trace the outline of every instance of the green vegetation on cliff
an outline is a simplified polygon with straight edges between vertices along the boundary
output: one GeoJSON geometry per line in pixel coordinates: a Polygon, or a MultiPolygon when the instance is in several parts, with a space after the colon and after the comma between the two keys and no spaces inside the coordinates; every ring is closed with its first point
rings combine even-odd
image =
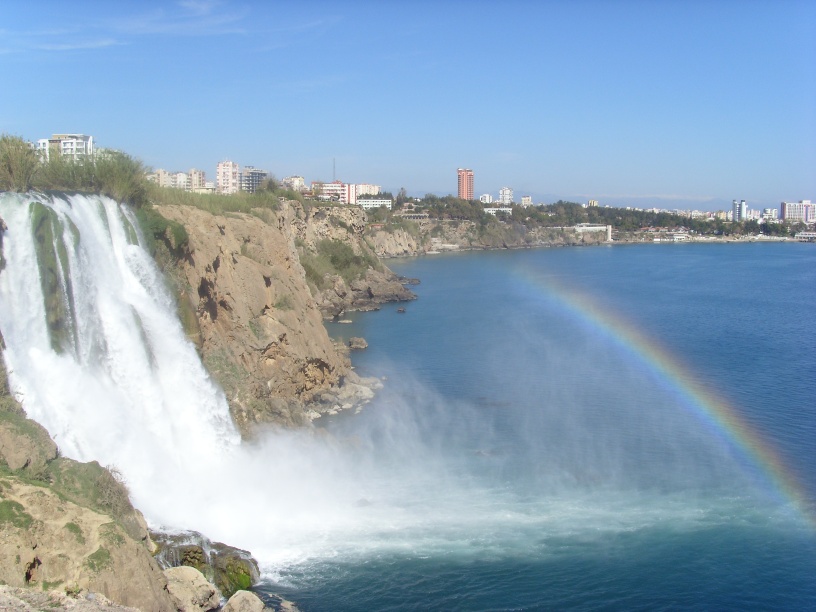
{"type": "Polygon", "coordinates": [[[301,263],[306,273],[307,280],[318,289],[324,289],[332,275],[340,275],[347,284],[363,276],[369,268],[379,269],[382,265],[372,253],[365,251],[357,255],[351,245],[344,241],[333,239],[323,239],[316,244],[316,254],[305,250],[300,255],[301,263]]]}

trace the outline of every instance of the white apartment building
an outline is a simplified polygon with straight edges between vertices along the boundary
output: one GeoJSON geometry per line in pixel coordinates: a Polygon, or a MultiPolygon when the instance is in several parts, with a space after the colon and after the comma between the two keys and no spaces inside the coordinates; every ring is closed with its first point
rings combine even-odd
{"type": "Polygon", "coordinates": [[[286,188],[299,192],[305,191],[306,187],[304,177],[296,175],[286,177],[281,180],[281,184],[286,188]]]}
{"type": "Polygon", "coordinates": [[[499,195],[499,203],[505,206],[508,206],[513,203],[513,189],[509,187],[501,187],[499,195]]]}
{"type": "Polygon", "coordinates": [[[346,184],[339,181],[335,181],[328,183],[312,182],[312,191],[319,190],[319,199],[336,201],[342,204],[357,204],[357,199],[356,184],[346,184]]]}
{"type": "Polygon", "coordinates": [[[50,155],[52,151],[56,151],[62,156],[71,158],[74,162],[86,157],[93,156],[94,152],[94,140],[92,136],[80,134],[53,134],[50,139],[38,139],[36,147],[37,151],[47,160],[50,159],[50,155]]]}
{"type": "Polygon", "coordinates": [[[529,207],[533,205],[532,198],[531,196],[522,196],[521,202],[521,206],[525,207],[529,207]]]}
{"type": "Polygon", "coordinates": [[[489,194],[484,194],[479,197],[479,201],[483,204],[491,204],[493,201],[493,197],[489,194]]]}
{"type": "Polygon", "coordinates": [[[218,162],[216,174],[216,187],[218,193],[227,194],[234,194],[241,190],[241,174],[239,164],[228,160],[218,162]]]}
{"type": "Polygon", "coordinates": [[[178,172],[173,174],[172,175],[172,187],[179,189],[185,190],[189,190],[188,178],[188,174],[184,172],[178,172]]]}

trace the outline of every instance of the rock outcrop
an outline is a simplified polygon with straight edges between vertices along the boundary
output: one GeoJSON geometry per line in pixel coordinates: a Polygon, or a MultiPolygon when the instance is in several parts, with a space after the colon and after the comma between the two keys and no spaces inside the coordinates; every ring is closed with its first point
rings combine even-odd
{"type": "Polygon", "coordinates": [[[42,590],[58,588],[76,593],[97,592],[120,604],[146,610],[171,611],[175,609],[166,590],[166,582],[158,566],[142,542],[136,541],[111,517],[63,499],[48,487],[30,485],[12,476],[7,476],[0,479],[0,581],[13,587],[35,587],[42,590]]]}
{"type": "Polygon", "coordinates": [[[335,318],[350,310],[364,311],[377,310],[384,304],[390,302],[406,301],[415,299],[415,295],[403,285],[393,273],[369,269],[363,278],[352,281],[349,286],[341,276],[334,277],[330,287],[318,293],[318,306],[326,317],[335,318]]]}
{"type": "Polygon", "coordinates": [[[348,342],[349,348],[352,350],[362,350],[367,349],[368,345],[367,341],[363,338],[359,337],[351,337],[348,342]]]}

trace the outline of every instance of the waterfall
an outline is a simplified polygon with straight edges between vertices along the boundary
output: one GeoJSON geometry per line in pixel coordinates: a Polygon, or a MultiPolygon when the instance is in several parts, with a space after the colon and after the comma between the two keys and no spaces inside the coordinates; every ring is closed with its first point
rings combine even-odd
{"type": "Polygon", "coordinates": [[[105,197],[80,195],[60,196],[3,193],[0,197],[0,215],[8,226],[3,242],[6,267],[0,275],[0,326],[6,345],[4,355],[13,391],[21,399],[28,415],[45,426],[64,455],[83,461],[95,460],[116,467],[125,475],[136,505],[156,506],[150,500],[157,492],[184,489],[189,483],[183,477],[191,464],[206,469],[239,444],[240,438],[231,421],[225,396],[209,377],[177,319],[173,299],[165,287],[162,275],[146,250],[132,211],[105,197]]]}

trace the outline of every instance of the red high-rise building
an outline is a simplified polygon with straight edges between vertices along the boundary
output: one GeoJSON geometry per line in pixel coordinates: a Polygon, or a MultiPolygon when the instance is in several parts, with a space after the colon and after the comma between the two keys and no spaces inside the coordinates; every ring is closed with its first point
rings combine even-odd
{"type": "Polygon", "coordinates": [[[474,200],[473,175],[473,171],[469,169],[458,168],[458,198],[465,200],[474,200]]]}

